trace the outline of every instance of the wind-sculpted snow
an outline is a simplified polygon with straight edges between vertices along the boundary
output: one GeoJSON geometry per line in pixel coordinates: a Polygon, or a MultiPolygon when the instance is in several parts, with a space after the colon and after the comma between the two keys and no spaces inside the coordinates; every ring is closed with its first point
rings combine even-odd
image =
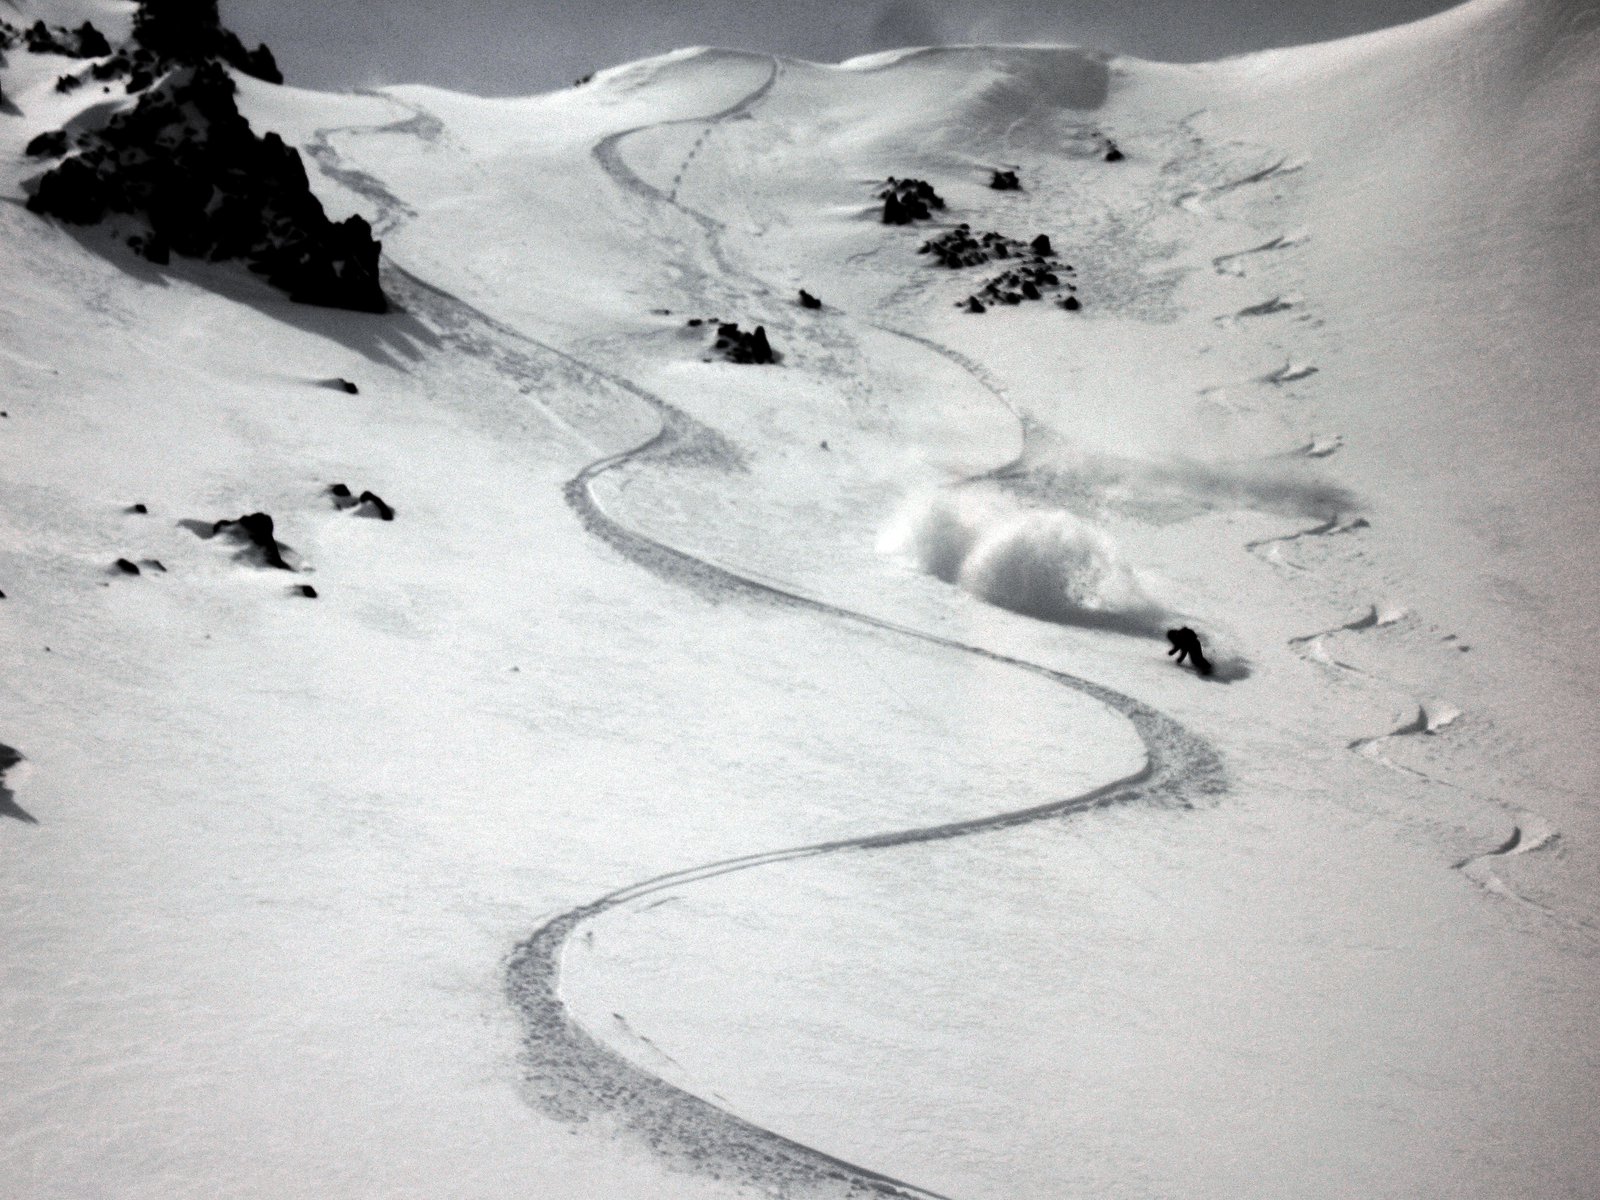
{"type": "MultiPolygon", "coordinates": [[[[1135,803],[1187,807],[1224,789],[1224,771],[1212,747],[1160,712],[1099,684],[1006,655],[835,605],[705,560],[630,527],[608,514],[592,488],[602,475],[648,461],[659,466],[718,452],[717,435],[628,380],[594,369],[596,375],[654,407],[662,422],[659,432],[628,451],[597,459],[569,481],[563,495],[588,530],[630,560],[662,578],[714,598],[735,597],[779,604],[1012,666],[1090,696],[1127,717],[1148,749],[1143,769],[1088,792],[976,818],[782,849],[691,867],[636,883],[553,917],[517,948],[508,965],[507,994],[523,1020],[527,1097],[542,1110],[567,1122],[606,1117],[639,1137],[675,1165],[760,1186],[777,1194],[932,1197],[939,1195],[781,1137],[639,1068],[591,1036],[574,1021],[560,995],[561,953],[567,941],[583,922],[652,894],[712,877],[822,855],[892,851],[939,840],[977,835],[1117,804],[1135,803]]],[[[977,569],[1008,597],[1046,586],[1031,578],[1015,543],[1002,539],[994,544],[977,569]]],[[[625,134],[605,139],[594,154],[623,187],[691,214],[706,231],[714,257],[721,261],[714,220],[691,212],[641,180],[623,165],[617,146],[625,134]]],[[[1056,551],[1074,545],[1079,561],[1100,573],[1099,587],[1127,586],[1107,547],[1088,533],[1054,530],[1056,551]]],[[[1119,595],[1115,619],[1148,629],[1160,610],[1130,601],[1130,591],[1119,595]]],[[[1021,416],[976,363],[968,368],[1021,425],[1021,416]]],[[[771,86],[777,67],[764,85],[717,117],[743,111],[771,86]]],[[[937,352],[959,360],[955,353],[928,343],[937,352]]]]}

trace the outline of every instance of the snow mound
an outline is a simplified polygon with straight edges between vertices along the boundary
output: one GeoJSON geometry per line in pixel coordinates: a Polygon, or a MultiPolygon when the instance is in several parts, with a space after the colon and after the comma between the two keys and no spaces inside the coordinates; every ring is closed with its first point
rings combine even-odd
{"type": "Polygon", "coordinates": [[[1114,542],[1101,529],[1063,510],[1024,508],[1000,497],[968,491],[917,497],[902,509],[881,540],[882,549],[907,556],[924,570],[995,605],[1044,621],[1156,637],[1171,623],[1168,611],[1152,599],[1134,572],[1123,562],[1114,542]]]}

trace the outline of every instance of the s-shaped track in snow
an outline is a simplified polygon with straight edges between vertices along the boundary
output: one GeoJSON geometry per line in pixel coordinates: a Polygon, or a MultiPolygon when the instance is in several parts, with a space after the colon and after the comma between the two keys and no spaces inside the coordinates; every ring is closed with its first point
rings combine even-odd
{"type": "MultiPolygon", "coordinates": [[[[605,1114],[678,1165],[793,1193],[933,1197],[939,1195],[781,1136],[641,1069],[594,1038],[576,1023],[560,996],[560,963],[563,947],[582,923],[653,893],[738,871],[832,854],[871,853],[1000,830],[1113,805],[1141,802],[1185,807],[1224,788],[1224,771],[1213,748],[1169,717],[1126,695],[1080,677],[832,604],[736,571],[662,542],[608,515],[593,492],[594,480],[631,464],[717,450],[716,435],[644,388],[548,346],[543,348],[653,406],[662,422],[656,435],[629,450],[599,459],[581,470],[564,488],[565,499],[587,529],[632,561],[673,582],[712,592],[789,606],[1014,667],[1090,696],[1128,717],[1146,747],[1147,764],[1137,772],[1077,796],[962,821],[804,845],[701,864],[634,883],[553,917],[515,949],[507,966],[507,993],[525,1025],[524,1056],[530,1099],[550,1114],[572,1121],[605,1114]]],[[[688,210],[626,169],[616,149],[629,130],[605,138],[593,151],[603,167],[637,194],[681,208],[705,229],[718,265],[727,266],[718,246],[714,219],[688,210]]],[[[706,120],[711,122],[744,112],[771,87],[778,74],[776,61],[772,74],[751,95],[706,120]]]]}

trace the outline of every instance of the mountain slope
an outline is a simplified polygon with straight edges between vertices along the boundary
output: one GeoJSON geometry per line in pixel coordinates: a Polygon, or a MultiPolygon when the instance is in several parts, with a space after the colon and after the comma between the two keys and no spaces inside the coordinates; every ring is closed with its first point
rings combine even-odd
{"type": "MultiPolygon", "coordinates": [[[[54,225],[24,210],[29,140],[108,101],[53,89],[62,63],[13,50],[5,65],[4,355],[0,740],[24,756],[5,772],[7,883],[3,1159],[20,1195],[157,1195],[825,1195],[1584,1195],[1595,1172],[1594,686],[1576,665],[1594,537],[1592,471],[1595,6],[1478,0],[1426,22],[1350,41],[1180,68],[1055,47],[912,50],[830,67],[706,49],[625,65],[559,95],[490,101],[417,87],[328,97],[234,75],[241,113],[300,149],[330,215],[363,214],[382,241],[386,316],[296,306],[236,265],[144,262],[109,234],[54,225]],[[1059,281],[1040,300],[962,307],[1016,257],[948,270],[918,247],[965,224],[1022,246],[1045,234],[1059,281]],[[881,222],[886,177],[925,179],[947,204],[911,227],[881,222]],[[213,523],[268,511],[292,572],[266,568],[213,523]],[[1195,626],[1220,669],[1205,681],[1163,657],[1166,624],[1195,626]],[[740,366],[715,347],[719,322],[764,330],[780,361],[740,366]],[[334,482],[394,506],[339,506],[334,482]]],[[[47,22],[126,34],[126,4],[40,4],[47,22]]]]}

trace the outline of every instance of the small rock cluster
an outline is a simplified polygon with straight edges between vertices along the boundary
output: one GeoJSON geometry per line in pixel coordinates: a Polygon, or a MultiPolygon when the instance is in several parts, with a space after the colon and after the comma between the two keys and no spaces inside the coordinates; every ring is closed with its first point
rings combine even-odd
{"type": "Polygon", "coordinates": [[[1052,252],[1048,236],[1040,234],[1030,243],[1024,243],[993,231],[974,233],[967,223],[961,223],[953,229],[922,244],[918,252],[932,255],[941,265],[953,269],[982,265],[994,260],[1026,257],[1032,255],[1050,257],[1052,252]]]}
{"type": "Polygon", "coordinates": [[[253,512],[234,519],[217,520],[212,527],[212,536],[225,532],[236,539],[253,547],[267,566],[288,571],[294,570],[282,557],[282,548],[274,538],[274,523],[272,517],[264,512],[253,512]]]}
{"type": "Polygon", "coordinates": [[[1065,277],[1074,273],[1073,266],[1059,261],[1046,235],[1040,234],[1028,244],[1009,242],[1003,246],[1007,253],[996,257],[1008,257],[1018,260],[1017,264],[986,281],[982,287],[958,305],[970,313],[983,313],[994,305],[1016,305],[1026,301],[1036,301],[1064,291],[1068,294],[1059,301],[1062,307],[1075,310],[1081,306],[1073,294],[1077,286],[1065,277]]]}
{"type": "Polygon", "coordinates": [[[718,325],[714,348],[722,351],[727,360],[734,363],[763,365],[775,362],[776,356],[768,340],[764,326],[757,325],[753,331],[745,332],[735,323],[723,323],[718,325]]]}
{"type": "Polygon", "coordinates": [[[945,202],[926,181],[914,179],[897,179],[892,176],[887,179],[887,186],[876,194],[884,203],[882,218],[883,224],[900,225],[910,224],[914,221],[930,219],[932,210],[943,210],[945,202]]]}
{"type": "Polygon", "coordinates": [[[357,515],[375,517],[384,521],[393,521],[396,511],[372,490],[364,490],[357,496],[353,494],[351,489],[344,483],[333,483],[328,489],[336,507],[342,511],[355,510],[357,515]]]}
{"type": "Polygon", "coordinates": [[[29,52],[38,54],[51,53],[73,58],[92,58],[110,55],[111,48],[105,36],[88,20],[75,30],[60,26],[47,26],[43,20],[38,20],[25,30],[4,21],[0,21],[0,51],[11,49],[20,44],[29,52]]]}
{"type": "Polygon", "coordinates": [[[713,348],[722,352],[725,359],[733,363],[763,365],[777,362],[779,357],[770,344],[763,326],[758,326],[752,331],[744,331],[737,324],[714,318],[697,318],[689,318],[686,323],[689,327],[716,326],[716,336],[713,348]]]}
{"type": "Polygon", "coordinates": [[[997,170],[992,171],[991,179],[988,185],[991,189],[1003,191],[1016,190],[1021,190],[1021,185],[1016,172],[1009,170],[997,170]]]}

